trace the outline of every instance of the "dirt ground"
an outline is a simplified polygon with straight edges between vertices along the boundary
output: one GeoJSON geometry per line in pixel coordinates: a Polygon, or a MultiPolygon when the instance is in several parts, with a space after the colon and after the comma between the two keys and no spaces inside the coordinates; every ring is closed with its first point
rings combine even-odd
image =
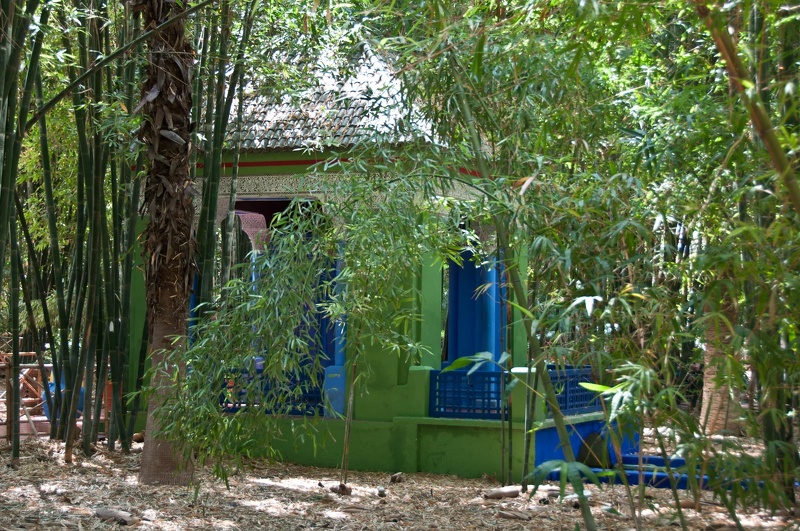
{"type": "MultiPolygon", "coordinates": [[[[365,530],[381,529],[448,530],[490,529],[495,530],[571,530],[584,528],[576,502],[569,498],[569,486],[562,499],[555,484],[543,485],[536,494],[488,501],[482,495],[499,486],[493,478],[470,479],[428,474],[405,474],[402,482],[390,483],[390,473],[350,472],[348,482],[353,494],[344,497],[329,490],[339,482],[338,470],[259,461],[250,462],[247,470],[230,477],[230,490],[204,472],[198,473],[201,482],[197,497],[193,488],[144,486],[137,479],[142,445],[137,445],[129,456],[100,449],[91,459],[79,458],[71,466],[63,463],[63,444],[30,438],[24,442],[19,467],[12,467],[10,446],[0,442],[0,530],[76,529],[85,530],[118,528],[122,525],[112,518],[126,519],[129,525],[142,529],[168,530],[207,529],[236,530],[294,530],[298,529],[365,530]],[[379,487],[383,487],[384,497],[379,496],[379,487]]],[[[600,529],[623,531],[635,528],[623,486],[590,487],[592,510],[600,529]]],[[[642,509],[642,529],[654,530],[680,529],[669,490],[648,489],[642,509]]],[[[705,494],[698,510],[683,509],[691,530],[735,530],[718,501],[705,494]]],[[[800,522],[788,516],[742,511],[744,529],[800,529],[800,522]]],[[[688,496],[681,506],[690,504],[688,496]]]]}

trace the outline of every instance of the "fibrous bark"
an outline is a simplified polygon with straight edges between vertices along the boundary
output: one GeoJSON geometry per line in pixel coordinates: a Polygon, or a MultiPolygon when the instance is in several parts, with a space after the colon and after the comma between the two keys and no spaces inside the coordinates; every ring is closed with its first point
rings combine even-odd
{"type": "MultiPolygon", "coordinates": [[[[165,350],[182,347],[182,341],[172,342],[174,337],[185,337],[188,313],[192,256],[194,247],[191,231],[194,214],[189,173],[190,133],[192,48],[185,36],[185,27],[182,19],[148,38],[148,63],[140,106],[144,115],[140,136],[145,145],[148,165],[144,209],[150,220],[144,234],[149,338],[151,363],[155,368],[161,364],[165,350]]],[[[172,445],[159,437],[157,422],[151,414],[162,403],[169,381],[165,371],[156,370],[150,384],[156,389],[149,399],[147,433],[139,478],[143,484],[186,484],[192,480],[191,465],[176,454],[172,445]]],[[[186,10],[186,3],[163,0],[130,0],[133,11],[142,13],[145,32],[186,10]]]]}

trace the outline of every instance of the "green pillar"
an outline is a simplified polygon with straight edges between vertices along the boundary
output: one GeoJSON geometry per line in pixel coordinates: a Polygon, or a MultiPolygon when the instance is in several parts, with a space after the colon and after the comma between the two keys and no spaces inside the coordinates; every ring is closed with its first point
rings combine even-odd
{"type": "MultiPolygon", "coordinates": [[[[511,316],[508,326],[508,343],[514,367],[523,367],[527,366],[527,337],[521,311],[517,307],[511,306],[511,316]]],[[[519,268],[521,280],[527,284],[527,251],[523,249],[519,253],[516,266],[519,268]]],[[[510,300],[523,307],[527,307],[527,301],[516,301],[513,295],[513,290],[509,290],[510,300]]]]}
{"type": "Polygon", "coordinates": [[[441,263],[430,254],[424,258],[419,274],[416,279],[418,309],[420,314],[419,339],[424,348],[420,358],[420,365],[437,369],[441,369],[442,319],[441,315],[442,309],[442,274],[441,263]]]}

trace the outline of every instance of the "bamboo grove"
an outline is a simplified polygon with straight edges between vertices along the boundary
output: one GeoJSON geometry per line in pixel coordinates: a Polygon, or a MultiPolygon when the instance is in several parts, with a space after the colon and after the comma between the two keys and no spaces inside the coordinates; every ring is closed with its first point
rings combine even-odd
{"type": "MultiPolygon", "coordinates": [[[[111,450],[118,442],[127,452],[142,401],[139,393],[145,371],[146,337],[142,339],[138,365],[130,366],[131,324],[128,317],[132,294],[140,270],[141,250],[137,239],[143,228],[144,159],[141,107],[150,100],[141,88],[147,59],[147,36],[160,34],[182,17],[198,28],[197,35],[219,34],[214,29],[222,12],[228,20],[224,38],[204,47],[204,60],[189,64],[196,100],[206,99],[206,89],[220,83],[219,93],[234,88],[242,67],[244,25],[230,23],[232,5],[228,3],[208,11],[209,1],[194,6],[177,16],[146,25],[133,3],[59,2],[9,2],[2,5],[3,41],[3,137],[0,258],[0,283],[3,287],[3,334],[21,338],[13,341],[12,378],[19,378],[20,350],[38,353],[38,364],[52,363],[53,391],[45,385],[47,409],[54,413],[50,437],[67,440],[66,459],[71,461],[72,445],[77,443],[88,456],[97,440],[101,410],[108,381],[112,404],[108,438],[111,450]],[[83,402],[83,431],[75,434],[75,419],[79,401],[83,402]],[[238,63],[227,58],[226,47],[232,47],[238,63]],[[232,77],[226,68],[235,63],[232,77]],[[74,391],[83,387],[83,397],[74,391]]],[[[222,132],[199,141],[209,153],[221,151],[222,132]]],[[[9,414],[15,457],[19,455],[19,417],[9,414]]],[[[250,29],[256,2],[250,2],[250,29]]],[[[205,111],[220,116],[213,106],[205,111]]],[[[216,128],[224,132],[225,119],[216,128]]]]}

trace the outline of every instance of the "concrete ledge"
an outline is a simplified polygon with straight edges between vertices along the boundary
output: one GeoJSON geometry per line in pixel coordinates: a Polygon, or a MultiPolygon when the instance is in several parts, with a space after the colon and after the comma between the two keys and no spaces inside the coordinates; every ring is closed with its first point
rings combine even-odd
{"type": "MultiPolygon", "coordinates": [[[[436,417],[407,417],[399,416],[393,418],[393,422],[400,423],[408,423],[420,425],[433,425],[490,428],[499,429],[503,423],[499,420],[469,419],[442,418],[436,417]]],[[[598,411],[564,417],[566,424],[570,426],[587,422],[603,420],[605,417],[604,412],[598,411]]],[[[555,426],[552,418],[546,418],[537,429],[543,429],[554,428],[555,426]]],[[[514,429],[522,428],[522,423],[515,420],[513,424],[514,429]]]]}

